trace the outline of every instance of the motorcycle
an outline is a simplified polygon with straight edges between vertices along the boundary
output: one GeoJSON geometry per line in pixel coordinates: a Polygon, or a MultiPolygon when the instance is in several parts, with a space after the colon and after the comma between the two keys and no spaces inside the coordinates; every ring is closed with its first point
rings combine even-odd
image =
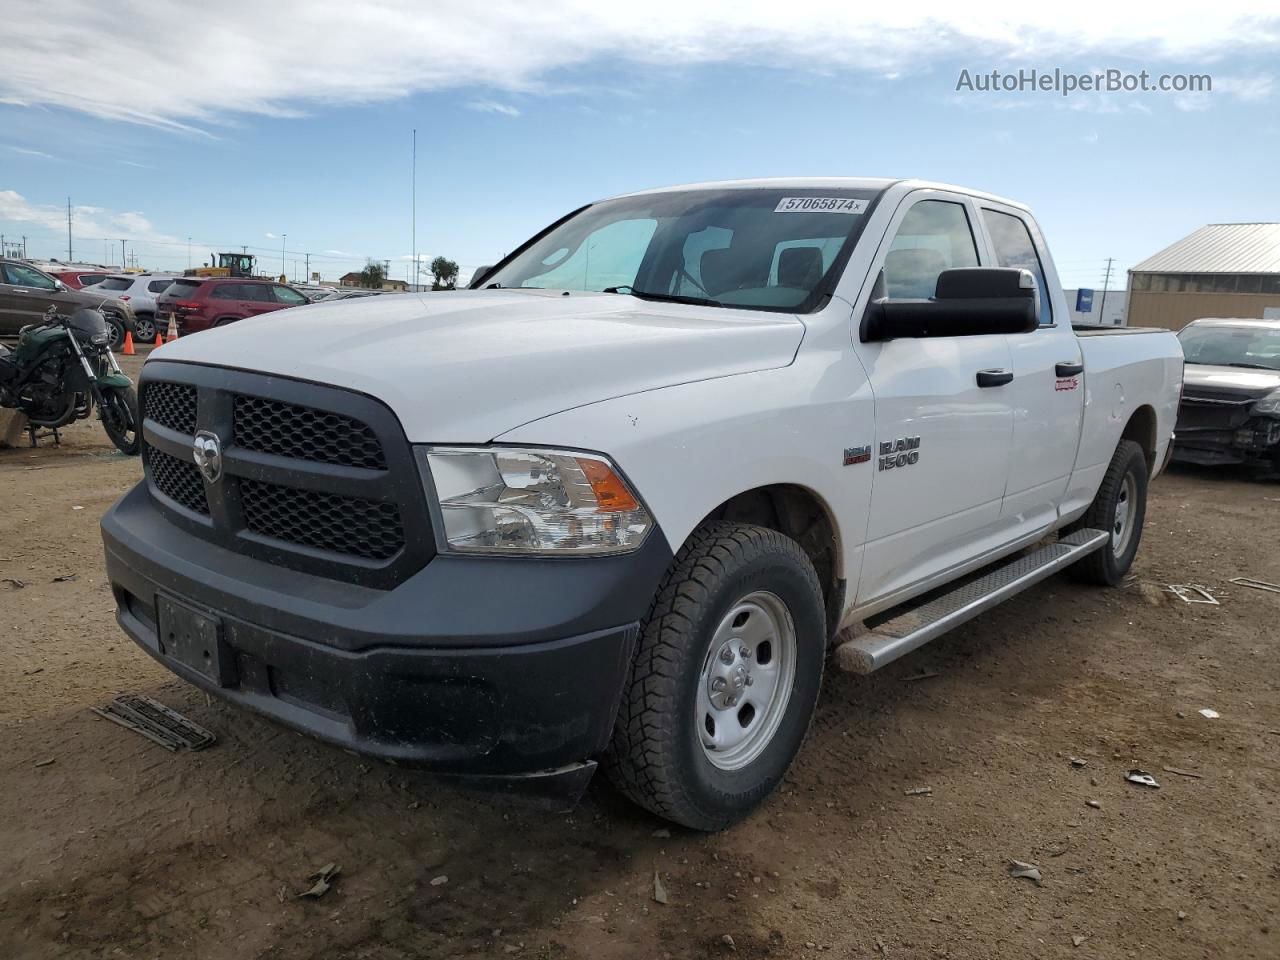
{"type": "Polygon", "coordinates": [[[137,396],[131,380],[122,373],[110,348],[111,334],[102,312],[83,308],[66,317],[51,307],[41,322],[21,328],[17,345],[12,351],[0,343],[0,407],[14,408],[26,415],[31,426],[55,429],[90,415],[96,404],[105,431],[117,448],[127,455],[137,455],[140,447],[137,396]]]}

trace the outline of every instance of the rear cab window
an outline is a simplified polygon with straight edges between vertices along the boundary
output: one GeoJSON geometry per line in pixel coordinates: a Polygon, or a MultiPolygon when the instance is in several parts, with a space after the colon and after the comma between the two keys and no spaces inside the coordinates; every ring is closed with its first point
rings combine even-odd
{"type": "Polygon", "coordinates": [[[1026,222],[1019,216],[983,207],[982,216],[993,247],[997,266],[1030,270],[1036,280],[1039,292],[1040,326],[1053,325],[1052,303],[1041,260],[1026,222]]]}

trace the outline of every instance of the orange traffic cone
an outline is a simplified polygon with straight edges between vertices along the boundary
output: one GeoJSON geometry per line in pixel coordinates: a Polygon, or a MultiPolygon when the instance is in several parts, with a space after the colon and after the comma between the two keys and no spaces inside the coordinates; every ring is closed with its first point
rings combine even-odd
{"type": "Polygon", "coordinates": [[[136,352],[131,330],[126,330],[126,336],[123,344],[122,355],[129,356],[134,356],[136,352]]]}
{"type": "Polygon", "coordinates": [[[179,335],[176,323],[176,319],[172,316],[170,317],[166,334],[166,341],[171,342],[178,339],[179,335]]]}
{"type": "Polygon", "coordinates": [[[164,345],[164,340],[161,334],[157,330],[154,346],[156,347],[160,347],[164,345]]]}

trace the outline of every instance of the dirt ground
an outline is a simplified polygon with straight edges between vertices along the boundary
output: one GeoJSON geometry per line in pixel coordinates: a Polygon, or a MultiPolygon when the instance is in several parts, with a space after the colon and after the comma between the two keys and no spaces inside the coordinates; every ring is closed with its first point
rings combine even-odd
{"type": "Polygon", "coordinates": [[[538,958],[868,957],[927,958],[1280,958],[1280,597],[1227,583],[1242,574],[1280,583],[1280,485],[1231,470],[1177,470],[1155,482],[1134,582],[1118,590],[1083,588],[1057,577],[868,679],[829,671],[817,722],[784,787],[745,823],[717,837],[666,830],[597,781],[576,808],[472,791],[332,749],[212,701],[158,666],[120,634],[103,574],[97,518],[141,474],[137,461],[117,456],[95,421],[68,429],[63,445],[0,454],[0,828],[0,958],[411,958],[508,956],[538,958]],[[151,694],[218,733],[219,743],[205,752],[172,754],[88,711],[121,691],[151,694]],[[1169,583],[1201,582],[1222,598],[1221,606],[1186,605],[1159,588],[1169,583]],[[297,899],[313,872],[330,861],[342,870],[322,899],[297,899]],[[1010,858],[1039,864],[1042,883],[1007,875],[1010,858]],[[1124,782],[1131,766],[1154,773],[1159,790],[1124,782]],[[656,873],[669,903],[653,899],[656,873]]]}

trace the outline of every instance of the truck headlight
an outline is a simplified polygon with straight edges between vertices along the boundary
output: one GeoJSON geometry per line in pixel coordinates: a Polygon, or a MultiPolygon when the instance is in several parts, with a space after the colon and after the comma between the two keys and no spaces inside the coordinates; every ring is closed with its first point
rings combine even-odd
{"type": "Polygon", "coordinates": [[[1280,417],[1280,391],[1276,391],[1254,402],[1252,406],[1252,413],[1255,415],[1264,415],[1276,417],[1280,417]]]}
{"type": "Polygon", "coordinates": [[[639,547],[652,527],[653,519],[608,459],[600,455],[567,451],[502,448],[434,448],[420,448],[443,523],[443,547],[453,552],[492,554],[593,555],[624,553],[639,547]]]}

